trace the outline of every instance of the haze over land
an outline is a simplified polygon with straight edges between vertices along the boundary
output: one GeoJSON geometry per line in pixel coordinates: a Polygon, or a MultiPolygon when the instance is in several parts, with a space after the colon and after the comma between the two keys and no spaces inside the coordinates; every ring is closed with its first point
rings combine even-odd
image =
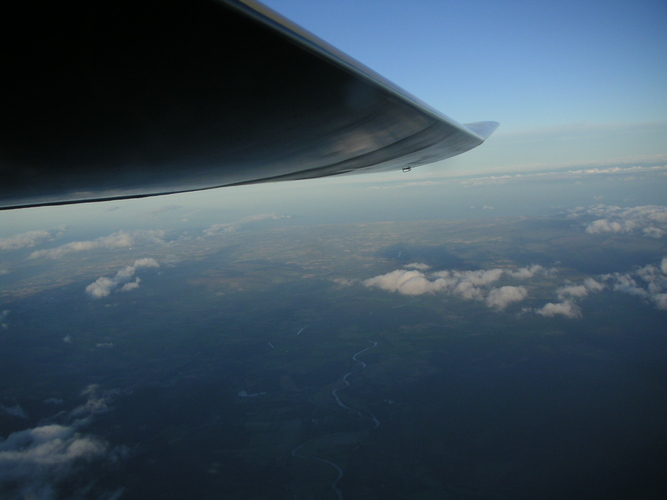
{"type": "MultiPolygon", "coordinates": [[[[29,230],[1,238],[2,264],[2,362],[9,376],[3,379],[0,420],[3,493],[13,497],[65,498],[73,492],[83,498],[176,498],[224,495],[230,498],[414,498],[419,496],[466,498],[519,498],[581,496],[592,498],[661,494],[667,431],[664,356],[667,345],[667,205],[616,206],[602,203],[558,209],[545,216],[492,216],[500,210],[473,198],[468,219],[303,224],[307,217],[281,212],[259,213],[202,224],[173,222],[180,216],[194,219],[215,214],[176,204],[89,205],[98,220],[109,220],[97,230],[62,227],[29,230]],[[118,229],[124,213],[135,221],[134,228],[118,229]]],[[[616,182],[637,183],[648,179],[619,180],[599,174],[614,192],[616,182]]],[[[651,183],[665,183],[662,169],[651,170],[651,183]]],[[[531,184],[548,192],[554,179],[531,184]]],[[[480,177],[470,191],[488,181],[480,177]]]]}

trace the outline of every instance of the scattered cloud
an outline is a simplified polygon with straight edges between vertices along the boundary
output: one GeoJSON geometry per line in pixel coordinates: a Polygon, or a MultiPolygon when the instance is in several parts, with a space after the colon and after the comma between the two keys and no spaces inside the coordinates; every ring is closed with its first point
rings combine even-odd
{"type": "Polygon", "coordinates": [[[562,315],[568,318],[578,318],[582,316],[581,309],[571,300],[566,300],[559,303],[548,303],[541,308],[534,310],[538,314],[547,317],[553,317],[558,315],[562,315]]]}
{"type": "Polygon", "coordinates": [[[535,264],[526,267],[520,268],[515,271],[505,271],[508,275],[514,278],[519,279],[526,279],[531,278],[539,274],[543,274],[552,273],[556,271],[554,269],[548,270],[540,265],[535,264]]]}
{"type": "Polygon", "coordinates": [[[601,277],[605,281],[611,286],[613,290],[619,292],[639,297],[652,304],[658,309],[667,310],[667,256],[662,259],[660,265],[656,265],[650,264],[629,273],[619,273],[607,274],[601,277]]]}
{"type": "Polygon", "coordinates": [[[166,234],[165,230],[137,230],[133,231],[121,231],[92,240],[71,242],[54,248],[35,251],[29,256],[29,259],[46,258],[57,259],[65,255],[78,252],[100,249],[105,249],[128,248],[140,243],[165,243],[164,239],[166,234]]]}
{"type": "Polygon", "coordinates": [[[513,270],[499,269],[468,271],[447,270],[424,273],[430,267],[419,263],[413,263],[403,269],[398,269],[382,275],[367,279],[362,282],[364,286],[412,296],[427,294],[441,293],[457,296],[466,300],[484,301],[487,306],[498,311],[506,309],[510,304],[524,300],[528,295],[528,289],[524,286],[507,285],[499,287],[491,286],[504,276],[510,279],[529,279],[540,273],[547,273],[545,267],[534,265],[513,270]]]}
{"type": "Polygon", "coordinates": [[[212,225],[203,231],[206,236],[211,236],[227,232],[233,232],[248,224],[268,220],[278,220],[288,218],[291,216],[284,215],[280,215],[273,213],[267,213],[265,214],[258,214],[242,218],[242,219],[236,222],[212,225]]]}
{"type": "Polygon", "coordinates": [[[415,269],[423,271],[430,269],[431,266],[428,265],[423,263],[411,263],[404,266],[404,267],[408,269],[415,269]]]}
{"type": "Polygon", "coordinates": [[[28,417],[26,413],[20,405],[18,404],[10,407],[0,404],[0,414],[8,415],[13,417],[25,419],[28,417]]]}
{"type": "Polygon", "coordinates": [[[7,330],[9,328],[9,324],[7,320],[11,312],[11,310],[3,310],[0,314],[0,326],[3,330],[7,330]]]}
{"type": "Polygon", "coordinates": [[[524,300],[528,294],[527,288],[523,286],[504,286],[499,288],[495,288],[490,291],[485,301],[488,306],[499,310],[503,310],[512,303],[524,300]]]}
{"type": "Polygon", "coordinates": [[[127,292],[138,288],[141,281],[138,277],[133,281],[129,281],[135,274],[138,269],[145,268],[160,268],[159,264],[154,258],[143,258],[135,261],[133,265],[127,266],[119,271],[113,278],[101,277],[86,287],[86,293],[95,299],[106,297],[113,291],[120,287],[120,291],[127,292]]]}
{"type": "Polygon", "coordinates": [[[570,318],[578,318],[582,316],[582,311],[577,302],[592,293],[596,293],[602,291],[606,286],[592,278],[586,278],[582,285],[567,284],[557,289],[556,293],[560,302],[554,303],[548,303],[542,307],[534,310],[535,313],[547,317],[552,317],[560,315],[570,318]]]}
{"type": "Polygon", "coordinates": [[[25,248],[30,248],[36,246],[45,242],[54,240],[60,237],[63,233],[65,229],[59,229],[57,230],[44,230],[30,231],[3,238],[0,238],[0,250],[17,250],[25,248]]]}
{"type": "Polygon", "coordinates": [[[578,207],[569,211],[568,218],[573,219],[584,219],[585,231],[590,234],[617,233],[639,233],[652,238],[661,238],[667,234],[667,206],[649,205],[626,208],[600,204],[589,207],[578,207]],[[595,220],[590,221],[591,217],[595,220]]]}
{"type": "Polygon", "coordinates": [[[36,427],[12,433],[5,439],[0,441],[0,493],[10,498],[31,498],[43,500],[51,500],[62,497],[63,492],[58,491],[61,484],[67,480],[67,495],[71,498],[88,497],[92,494],[97,498],[109,498],[112,494],[118,498],[117,492],[100,492],[91,479],[88,483],[81,473],[87,467],[117,461],[127,453],[123,447],[112,447],[109,443],[93,435],[85,434],[81,431],[91,423],[95,415],[109,410],[109,401],[118,391],[100,391],[99,386],[89,386],[81,395],[87,398],[85,403],[70,412],[58,412],[59,422],[45,423],[36,427]]]}

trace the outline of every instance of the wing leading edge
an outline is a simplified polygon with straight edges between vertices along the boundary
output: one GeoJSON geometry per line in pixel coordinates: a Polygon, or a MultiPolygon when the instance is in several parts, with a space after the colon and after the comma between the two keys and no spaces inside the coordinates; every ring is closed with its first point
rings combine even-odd
{"type": "Polygon", "coordinates": [[[260,4],[243,0],[117,0],[104,3],[56,2],[37,11],[29,3],[11,14],[12,27],[26,33],[25,42],[8,55],[2,85],[0,123],[0,209],[138,197],[253,183],[313,178],[359,171],[381,171],[422,165],[460,154],[481,144],[499,124],[490,121],[463,125],[435,111],[365,67],[260,4]]]}

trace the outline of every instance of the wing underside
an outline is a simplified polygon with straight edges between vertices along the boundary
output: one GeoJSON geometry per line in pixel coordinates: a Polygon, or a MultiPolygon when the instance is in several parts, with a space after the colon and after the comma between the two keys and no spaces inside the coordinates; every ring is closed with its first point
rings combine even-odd
{"type": "Polygon", "coordinates": [[[10,15],[12,26],[25,33],[25,43],[4,45],[14,47],[5,60],[0,122],[0,209],[146,196],[260,182],[323,177],[358,171],[390,170],[422,165],[460,154],[481,144],[497,125],[494,121],[462,125],[430,108],[369,70],[258,3],[245,1],[179,0],[116,1],[103,3],[56,2],[38,11],[28,3],[10,15]]]}

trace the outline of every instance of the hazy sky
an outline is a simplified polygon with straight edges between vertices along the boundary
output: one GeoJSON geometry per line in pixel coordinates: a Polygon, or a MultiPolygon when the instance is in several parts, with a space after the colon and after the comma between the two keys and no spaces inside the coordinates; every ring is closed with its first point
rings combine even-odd
{"type": "Polygon", "coordinates": [[[152,226],[158,222],[192,224],[203,211],[210,212],[203,224],[230,221],[250,214],[271,212],[302,216],[312,222],[344,221],[350,218],[380,220],[405,216],[429,218],[454,217],[483,206],[507,207],[497,215],[515,214],[520,207],[524,216],[572,204],[588,205],[597,201],[629,205],[664,204],[667,156],[667,4],[664,0],[612,1],[562,1],[326,0],[266,0],[267,5],[364,64],[439,111],[462,123],[494,119],[502,125],[484,145],[458,157],[403,173],[371,174],[329,179],[241,187],[133,201],[12,211],[0,214],[0,233],[6,234],[79,222],[93,228],[104,224],[152,226]],[[528,185],[525,175],[537,171],[564,172],[621,167],[611,183],[585,182],[571,175],[567,184],[559,173],[543,194],[535,195],[537,184],[528,185]],[[486,177],[486,184],[452,184],[454,177],[473,174],[486,177]],[[645,171],[636,182],[637,166],[654,168],[652,181],[645,171]],[[512,176],[513,188],[507,189],[507,175],[512,176]],[[518,200],[532,195],[531,204],[518,200]]]}

